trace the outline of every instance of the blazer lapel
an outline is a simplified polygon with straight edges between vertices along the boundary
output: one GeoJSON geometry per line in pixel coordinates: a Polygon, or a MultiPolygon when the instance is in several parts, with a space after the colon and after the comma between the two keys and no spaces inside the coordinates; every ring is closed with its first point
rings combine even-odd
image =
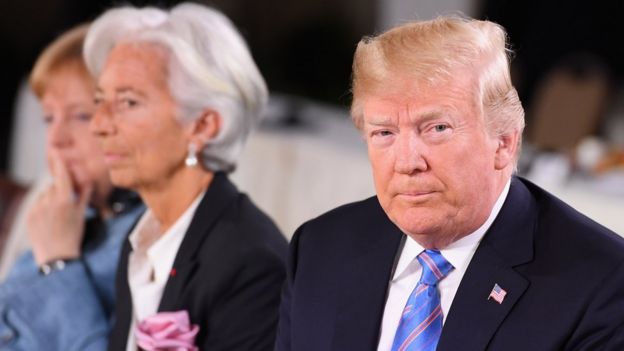
{"type": "Polygon", "coordinates": [[[515,271],[514,267],[531,261],[533,257],[533,239],[536,216],[535,204],[529,192],[519,180],[513,178],[508,196],[498,216],[482,240],[470,263],[457,291],[445,323],[437,350],[484,350],[505,318],[530,284],[524,277],[515,271]],[[500,303],[489,297],[496,283],[507,293],[500,303]]]}
{"type": "Polygon", "coordinates": [[[354,245],[357,249],[352,258],[345,256],[345,265],[337,268],[338,274],[343,277],[345,283],[337,301],[335,329],[332,349],[337,351],[348,350],[376,350],[380,331],[380,325],[382,318],[387,294],[388,286],[392,273],[396,254],[404,235],[387,217],[377,204],[376,213],[368,218],[374,219],[367,223],[358,240],[354,245]]]}
{"type": "Polygon", "coordinates": [[[197,254],[212,227],[217,223],[219,218],[226,209],[237,197],[238,191],[234,185],[230,182],[225,174],[218,172],[215,176],[206,193],[199,204],[175,258],[170,277],[167,282],[160,303],[158,311],[173,311],[181,309],[183,301],[180,299],[187,282],[192,278],[197,262],[197,254]]]}
{"type": "Polygon", "coordinates": [[[127,271],[128,269],[128,258],[131,251],[131,245],[127,239],[123,243],[116,279],[115,321],[109,339],[108,350],[125,350],[131,321],[132,305],[131,295],[128,283],[127,271]]]}

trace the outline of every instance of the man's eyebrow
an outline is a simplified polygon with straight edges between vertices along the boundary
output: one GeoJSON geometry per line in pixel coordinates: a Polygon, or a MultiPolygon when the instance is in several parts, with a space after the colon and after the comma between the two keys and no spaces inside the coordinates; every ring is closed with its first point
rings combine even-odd
{"type": "Polygon", "coordinates": [[[445,115],[445,112],[441,110],[432,110],[414,117],[414,120],[420,123],[427,122],[437,119],[438,119],[442,116],[445,115]]]}
{"type": "Polygon", "coordinates": [[[412,122],[417,123],[424,123],[439,119],[445,116],[449,116],[453,115],[453,108],[436,108],[423,112],[419,113],[411,118],[412,122]]]}
{"type": "Polygon", "coordinates": [[[387,125],[392,124],[392,119],[388,117],[382,116],[375,116],[368,119],[367,119],[365,124],[367,124],[375,126],[383,126],[387,125]]]}
{"type": "Polygon", "coordinates": [[[381,111],[377,112],[367,113],[364,119],[365,124],[374,125],[385,125],[392,124],[393,122],[393,118],[389,115],[388,114],[381,111]]]}
{"type": "MultiPolygon", "coordinates": [[[[433,109],[422,112],[410,118],[413,123],[424,123],[439,119],[444,116],[450,115],[452,110],[451,108],[433,108],[433,109]]],[[[391,125],[396,122],[390,117],[383,114],[372,114],[365,118],[365,124],[372,126],[386,126],[391,125]]]]}

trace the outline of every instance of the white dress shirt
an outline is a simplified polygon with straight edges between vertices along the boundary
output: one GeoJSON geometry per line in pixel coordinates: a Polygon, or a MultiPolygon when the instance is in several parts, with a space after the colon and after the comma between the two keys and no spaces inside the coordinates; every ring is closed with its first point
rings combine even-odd
{"type": "MultiPolygon", "coordinates": [[[[424,249],[421,245],[408,236],[407,237],[396,265],[393,277],[389,284],[389,289],[382,320],[380,338],[377,351],[387,351],[391,350],[397,328],[404,308],[411,293],[416,286],[421,276],[422,267],[416,258],[424,249]]],[[[474,232],[458,240],[440,251],[444,258],[452,264],[454,268],[447,276],[438,283],[444,322],[463,276],[482,238],[498,214],[507,196],[510,185],[509,180],[499,196],[487,220],[474,232]]]]}
{"type": "Polygon", "coordinates": [[[168,230],[161,235],[160,224],[149,208],[130,235],[129,240],[133,250],[130,254],[128,264],[128,281],[131,294],[133,311],[130,329],[128,334],[127,351],[136,351],[137,347],[134,330],[138,322],[157,313],[158,308],[165,286],[170,274],[177,253],[199,203],[204,195],[203,191],[168,230]]]}

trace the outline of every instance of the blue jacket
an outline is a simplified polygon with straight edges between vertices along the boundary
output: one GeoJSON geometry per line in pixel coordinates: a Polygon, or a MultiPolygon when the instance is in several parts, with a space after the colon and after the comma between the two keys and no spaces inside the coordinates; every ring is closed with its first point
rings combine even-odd
{"type": "Polygon", "coordinates": [[[106,350],[114,302],[115,278],[121,245],[130,229],[144,209],[136,195],[128,196],[127,192],[117,192],[111,198],[114,203],[113,210],[117,210],[113,217],[103,222],[95,218],[87,218],[82,256],[80,260],[72,261],[62,270],[44,276],[39,273],[31,252],[27,252],[18,260],[4,283],[0,285],[0,350],[34,350],[65,351],[106,350]]]}

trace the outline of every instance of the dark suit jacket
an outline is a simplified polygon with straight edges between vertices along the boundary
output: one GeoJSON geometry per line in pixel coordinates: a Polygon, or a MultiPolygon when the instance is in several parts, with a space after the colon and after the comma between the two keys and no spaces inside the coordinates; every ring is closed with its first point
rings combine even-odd
{"type": "MultiPolygon", "coordinates": [[[[195,341],[201,350],[272,350],[277,322],[280,290],[285,276],[286,241],[272,221],[250,202],[247,196],[240,193],[224,174],[218,172],[198,207],[174,261],[175,274],[168,279],[159,307],[159,312],[185,310],[189,312],[192,324],[198,324],[200,329],[195,341]]],[[[126,241],[122,254],[117,275],[117,291],[116,320],[109,342],[109,351],[125,351],[131,319],[132,305],[127,274],[128,258],[131,248],[130,244],[126,241]]]]}
{"type": "MultiPolygon", "coordinates": [[[[494,350],[624,350],[624,248],[624,240],[579,213],[528,181],[513,178],[508,196],[499,214],[483,238],[465,273],[449,311],[437,350],[449,351],[494,350]],[[495,283],[508,292],[501,305],[488,297],[495,283]]],[[[292,239],[287,282],[283,291],[276,350],[315,351],[376,350],[388,286],[403,234],[386,216],[375,197],[363,201],[343,206],[302,225],[292,239]]]]}

